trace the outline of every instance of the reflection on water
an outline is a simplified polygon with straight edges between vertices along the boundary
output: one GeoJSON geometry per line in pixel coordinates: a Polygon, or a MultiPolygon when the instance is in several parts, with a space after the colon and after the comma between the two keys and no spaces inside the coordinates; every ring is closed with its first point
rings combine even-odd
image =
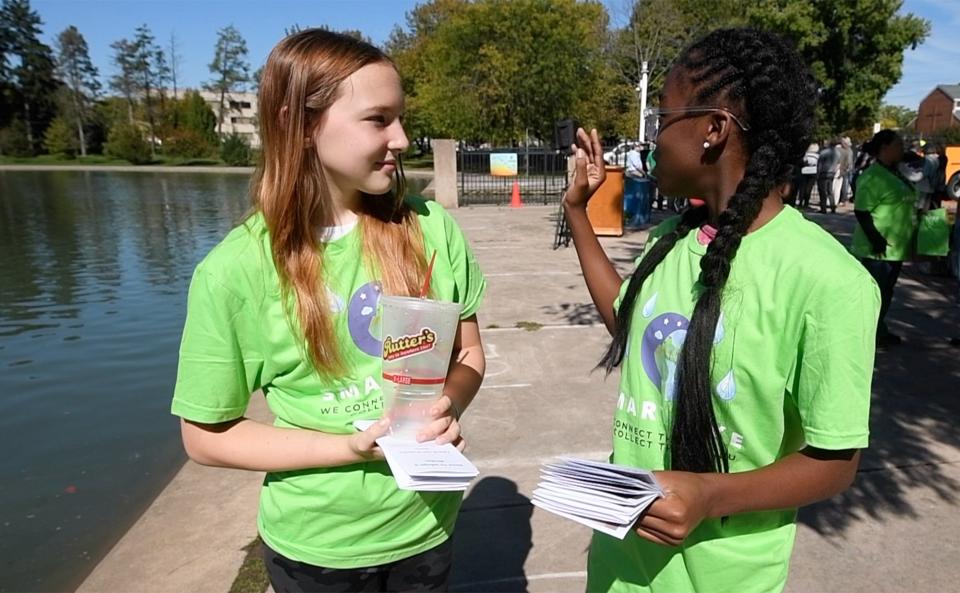
{"type": "MultiPolygon", "coordinates": [[[[183,462],[177,421],[168,413],[188,282],[196,262],[248,211],[246,175],[71,172],[0,172],[0,375],[3,379],[0,401],[0,572],[0,591],[72,590],[140,514],[183,462]]],[[[423,181],[411,179],[414,193],[422,189],[423,181]]]]}
{"type": "Polygon", "coordinates": [[[0,173],[0,365],[5,384],[0,399],[0,476],[0,586],[5,590],[62,590],[75,586],[153,498],[182,462],[176,420],[168,414],[187,285],[194,265],[247,210],[246,175],[226,175],[65,172],[0,173]]]}

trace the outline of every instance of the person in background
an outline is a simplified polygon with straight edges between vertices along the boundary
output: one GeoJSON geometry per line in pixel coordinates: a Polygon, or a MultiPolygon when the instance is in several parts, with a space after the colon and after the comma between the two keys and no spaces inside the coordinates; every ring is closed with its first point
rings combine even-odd
{"type": "Polygon", "coordinates": [[[857,223],[853,233],[851,251],[873,276],[880,288],[881,304],[877,330],[877,345],[881,347],[899,345],[903,338],[890,332],[885,320],[891,304],[894,289],[904,261],[912,256],[917,224],[916,210],[917,191],[912,182],[903,175],[900,168],[904,155],[903,140],[894,130],[885,129],[877,133],[865,147],[877,160],[859,177],[854,211],[857,223]]]}
{"type": "Polygon", "coordinates": [[[839,156],[838,171],[840,187],[839,192],[834,192],[838,197],[838,204],[842,204],[848,201],[850,197],[853,167],[853,152],[850,137],[843,137],[835,148],[839,156]]]}
{"type": "Polygon", "coordinates": [[[855,158],[851,183],[851,202],[855,201],[857,180],[862,173],[874,162],[874,158],[866,151],[867,142],[863,142],[859,147],[855,158]]]}
{"type": "Polygon", "coordinates": [[[820,147],[817,143],[812,143],[808,147],[803,157],[799,180],[797,184],[796,195],[797,193],[797,208],[802,209],[809,208],[812,191],[816,181],[820,147]]]}
{"type": "Polygon", "coordinates": [[[924,148],[924,156],[919,168],[921,175],[916,184],[919,194],[918,209],[925,212],[939,207],[938,191],[945,186],[945,167],[941,168],[941,160],[939,147],[931,143],[927,143],[924,148]]]}
{"type": "Polygon", "coordinates": [[[641,153],[639,144],[633,144],[626,155],[624,189],[624,197],[625,213],[628,217],[627,227],[638,228],[649,223],[651,212],[651,202],[644,167],[643,157],[641,153]]]}
{"type": "Polygon", "coordinates": [[[817,165],[817,186],[819,197],[820,213],[826,213],[828,207],[832,213],[836,213],[836,204],[834,190],[834,182],[837,175],[839,163],[839,156],[834,146],[838,143],[833,140],[826,140],[822,142],[817,165]]]}

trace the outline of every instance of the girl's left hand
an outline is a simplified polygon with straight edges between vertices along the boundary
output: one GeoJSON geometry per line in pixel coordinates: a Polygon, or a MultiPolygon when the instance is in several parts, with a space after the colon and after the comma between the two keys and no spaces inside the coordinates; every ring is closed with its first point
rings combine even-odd
{"type": "Polygon", "coordinates": [[[461,429],[452,400],[446,395],[442,395],[431,407],[428,412],[432,418],[431,422],[422,430],[417,435],[418,442],[423,442],[434,440],[439,444],[452,443],[462,452],[466,444],[461,435],[461,429]]]}
{"type": "Polygon", "coordinates": [[[708,474],[674,471],[655,472],[656,479],[664,490],[664,497],[656,500],[633,527],[637,535],[652,542],[669,546],[678,546],[708,516],[711,502],[708,474]]]}

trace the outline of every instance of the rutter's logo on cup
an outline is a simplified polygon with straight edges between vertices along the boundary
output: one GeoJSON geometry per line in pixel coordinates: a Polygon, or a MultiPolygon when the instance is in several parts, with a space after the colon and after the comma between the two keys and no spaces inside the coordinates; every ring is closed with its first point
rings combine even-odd
{"type": "Polygon", "coordinates": [[[437,335],[434,331],[429,328],[423,328],[419,334],[398,337],[386,336],[383,342],[383,360],[390,361],[406,357],[433,349],[436,343],[437,335]]]}

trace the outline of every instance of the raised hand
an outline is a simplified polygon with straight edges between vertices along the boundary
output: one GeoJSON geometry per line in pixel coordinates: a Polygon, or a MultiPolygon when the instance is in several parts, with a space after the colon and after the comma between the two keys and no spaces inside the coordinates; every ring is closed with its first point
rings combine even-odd
{"type": "Polygon", "coordinates": [[[582,127],[577,132],[577,143],[570,146],[576,157],[574,174],[563,200],[565,207],[570,208],[585,208],[590,198],[604,181],[606,177],[602,148],[596,129],[592,129],[589,137],[582,127]]]}

